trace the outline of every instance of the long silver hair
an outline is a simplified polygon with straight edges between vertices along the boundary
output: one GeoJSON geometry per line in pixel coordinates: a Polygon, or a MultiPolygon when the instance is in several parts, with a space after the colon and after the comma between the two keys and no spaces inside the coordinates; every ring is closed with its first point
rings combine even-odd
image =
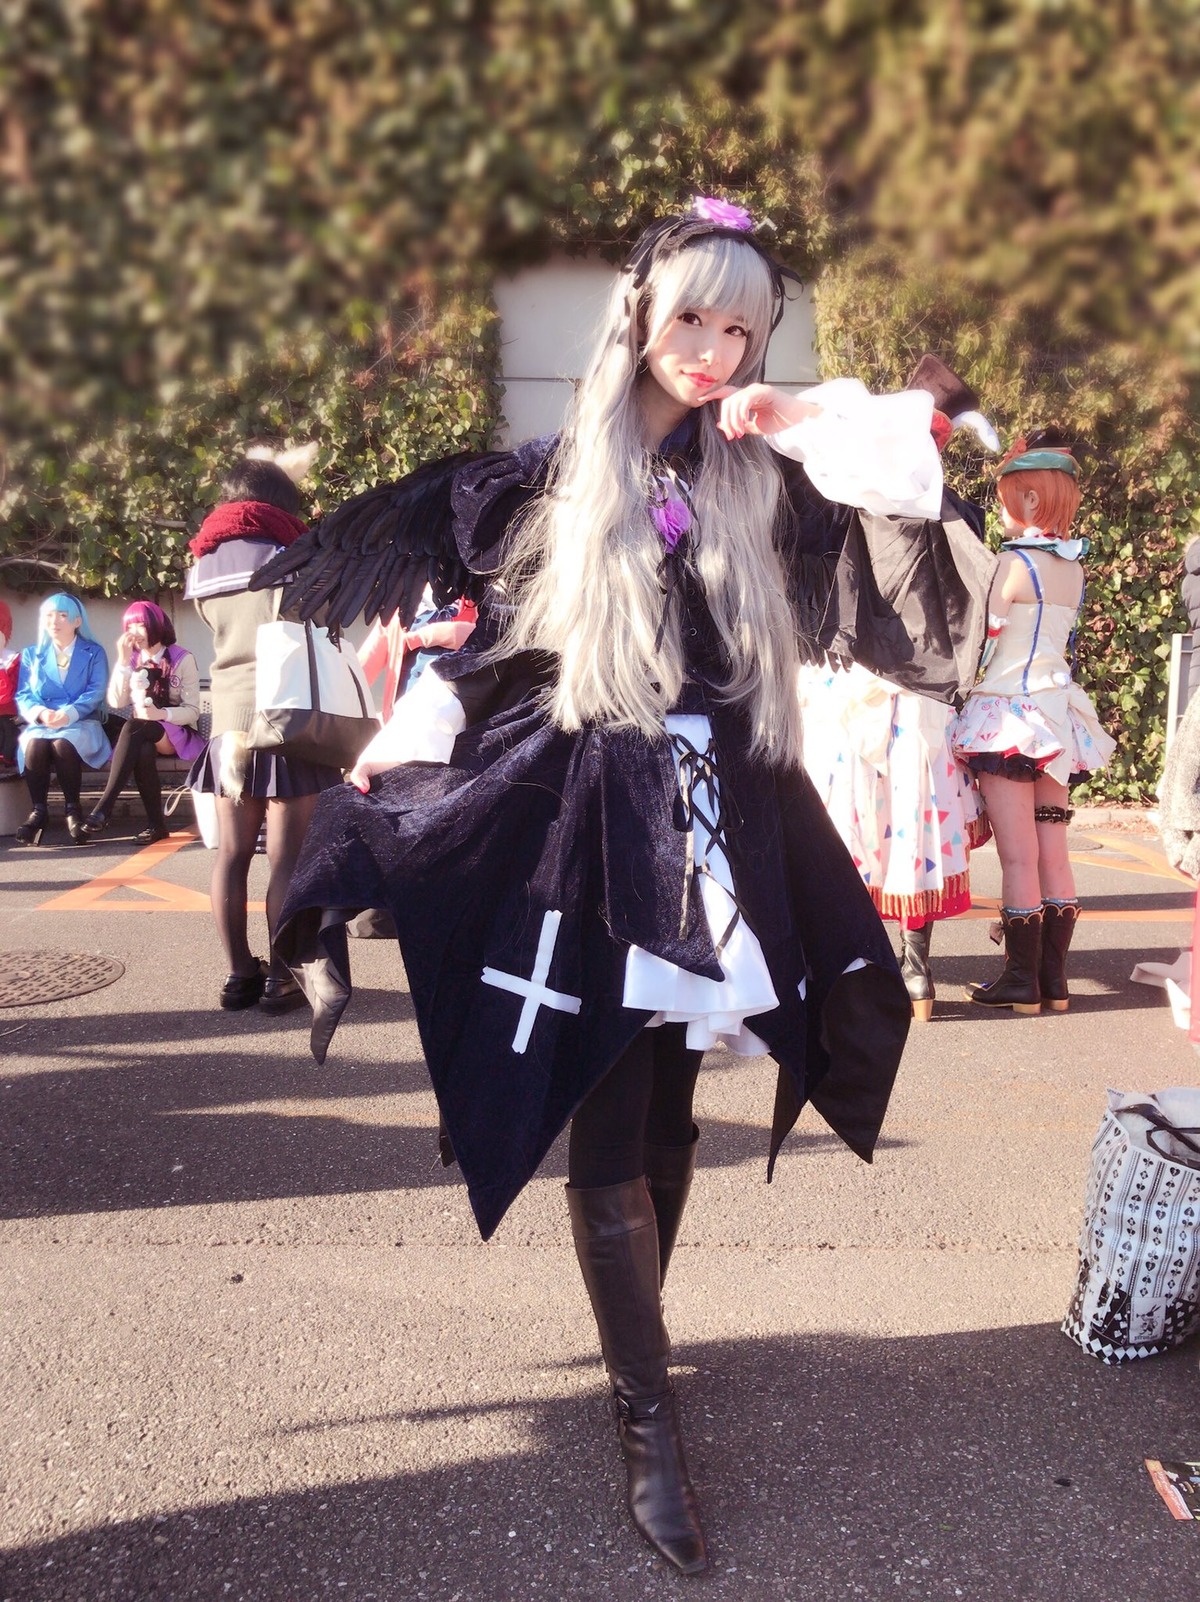
{"type": "MultiPolygon", "coordinates": [[[[638,385],[655,381],[639,369],[640,355],[685,309],[726,311],[750,330],[743,361],[730,381],[739,385],[758,378],[771,328],[774,299],[769,271],[756,250],[728,237],[705,237],[654,262],[639,298],[630,295],[628,275],[618,278],[595,353],[578,390],[546,491],[521,522],[504,576],[515,609],[500,652],[534,648],[555,654],[560,668],[546,701],[555,724],[571,732],[590,722],[640,730],[650,739],[662,737],[664,717],[677,702],[686,675],[681,618],[675,605],[665,615],[660,571],[665,548],[647,509],[654,490],[654,454],[646,445],[638,385]]],[[[761,437],[727,441],[715,427],[716,405],[699,408],[701,464],[689,491],[700,531],[691,553],[730,667],[719,697],[745,709],[754,752],[781,766],[801,764],[796,630],[775,539],[783,485],[771,450],[761,437]]]]}

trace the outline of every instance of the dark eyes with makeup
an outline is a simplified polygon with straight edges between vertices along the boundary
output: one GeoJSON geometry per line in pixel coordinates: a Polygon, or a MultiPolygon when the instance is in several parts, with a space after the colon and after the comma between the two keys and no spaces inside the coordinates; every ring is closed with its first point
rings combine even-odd
{"type": "MultiPolygon", "coordinates": [[[[698,312],[689,310],[679,314],[679,320],[691,326],[700,326],[702,322],[702,314],[698,312]]],[[[739,323],[732,323],[725,328],[724,332],[746,339],[750,338],[748,329],[739,323]]]]}

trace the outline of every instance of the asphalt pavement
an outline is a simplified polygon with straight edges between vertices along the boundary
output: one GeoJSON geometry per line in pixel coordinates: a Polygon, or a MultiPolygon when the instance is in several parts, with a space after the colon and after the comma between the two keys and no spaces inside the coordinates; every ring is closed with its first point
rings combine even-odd
{"type": "Polygon", "coordinates": [[[2,1277],[0,1600],[65,1602],[553,1599],[717,1598],[1152,1601],[1196,1595],[1200,1528],[1171,1520],[1142,1460],[1200,1458],[1198,1346],[1115,1370],[1081,1354],[1058,1330],[1070,1296],[1090,1145],[1110,1086],[1135,1091],[1196,1082],[1199,1063],[1159,991],[1128,982],[1136,960],[1169,960],[1189,941],[1192,889],[1168,869],[1151,835],[1095,815],[1070,834],[1085,911],[1071,957],[1072,1011],[1033,1019],[986,1014],[958,999],[962,984],[999,967],[985,932],[999,872],[991,849],[973,859],[977,914],[937,928],[933,950],[939,998],[931,1024],[914,1027],[875,1164],[862,1165],[808,1111],[765,1186],[773,1065],[711,1053],[699,1082],[700,1168],[666,1291],[686,1439],[715,1562],[708,1577],[687,1582],[666,1569],[629,1525],[593,1326],[568,1240],[561,1141],[489,1244],[478,1241],[459,1177],[437,1161],[436,1113],[394,944],[356,943],[356,997],[324,1070],[307,1056],[305,1015],[223,1014],[215,1004],[223,967],[204,898],[210,857],[182,836],[139,853],[129,820],[93,848],[70,849],[59,827],[34,851],[0,842],[0,942],[10,974],[42,951],[77,959],[84,978],[123,964],[116,981],[70,998],[0,1008],[0,1273],[2,1277]]]}

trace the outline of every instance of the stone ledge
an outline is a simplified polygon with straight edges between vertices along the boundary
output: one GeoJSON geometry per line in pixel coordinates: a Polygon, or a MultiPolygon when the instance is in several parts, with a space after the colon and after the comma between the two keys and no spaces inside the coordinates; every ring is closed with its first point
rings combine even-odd
{"type": "Polygon", "coordinates": [[[1149,836],[1158,836],[1158,809],[1147,806],[1100,805],[1077,805],[1073,822],[1074,828],[1082,828],[1123,830],[1149,836]]]}

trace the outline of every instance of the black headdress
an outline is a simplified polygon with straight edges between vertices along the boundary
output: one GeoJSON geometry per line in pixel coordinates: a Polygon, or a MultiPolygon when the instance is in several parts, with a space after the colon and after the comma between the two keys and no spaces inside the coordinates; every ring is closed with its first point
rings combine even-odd
{"type": "Polygon", "coordinates": [[[786,301],[785,278],[803,288],[803,281],[794,270],[777,261],[752,234],[753,225],[749,220],[741,226],[716,222],[699,211],[662,218],[648,226],[636,241],[622,269],[632,277],[631,290],[640,295],[655,261],[669,257],[704,238],[728,238],[754,249],[766,265],[771,278],[775,306],[771,324],[771,333],[780,325],[786,301]]]}

